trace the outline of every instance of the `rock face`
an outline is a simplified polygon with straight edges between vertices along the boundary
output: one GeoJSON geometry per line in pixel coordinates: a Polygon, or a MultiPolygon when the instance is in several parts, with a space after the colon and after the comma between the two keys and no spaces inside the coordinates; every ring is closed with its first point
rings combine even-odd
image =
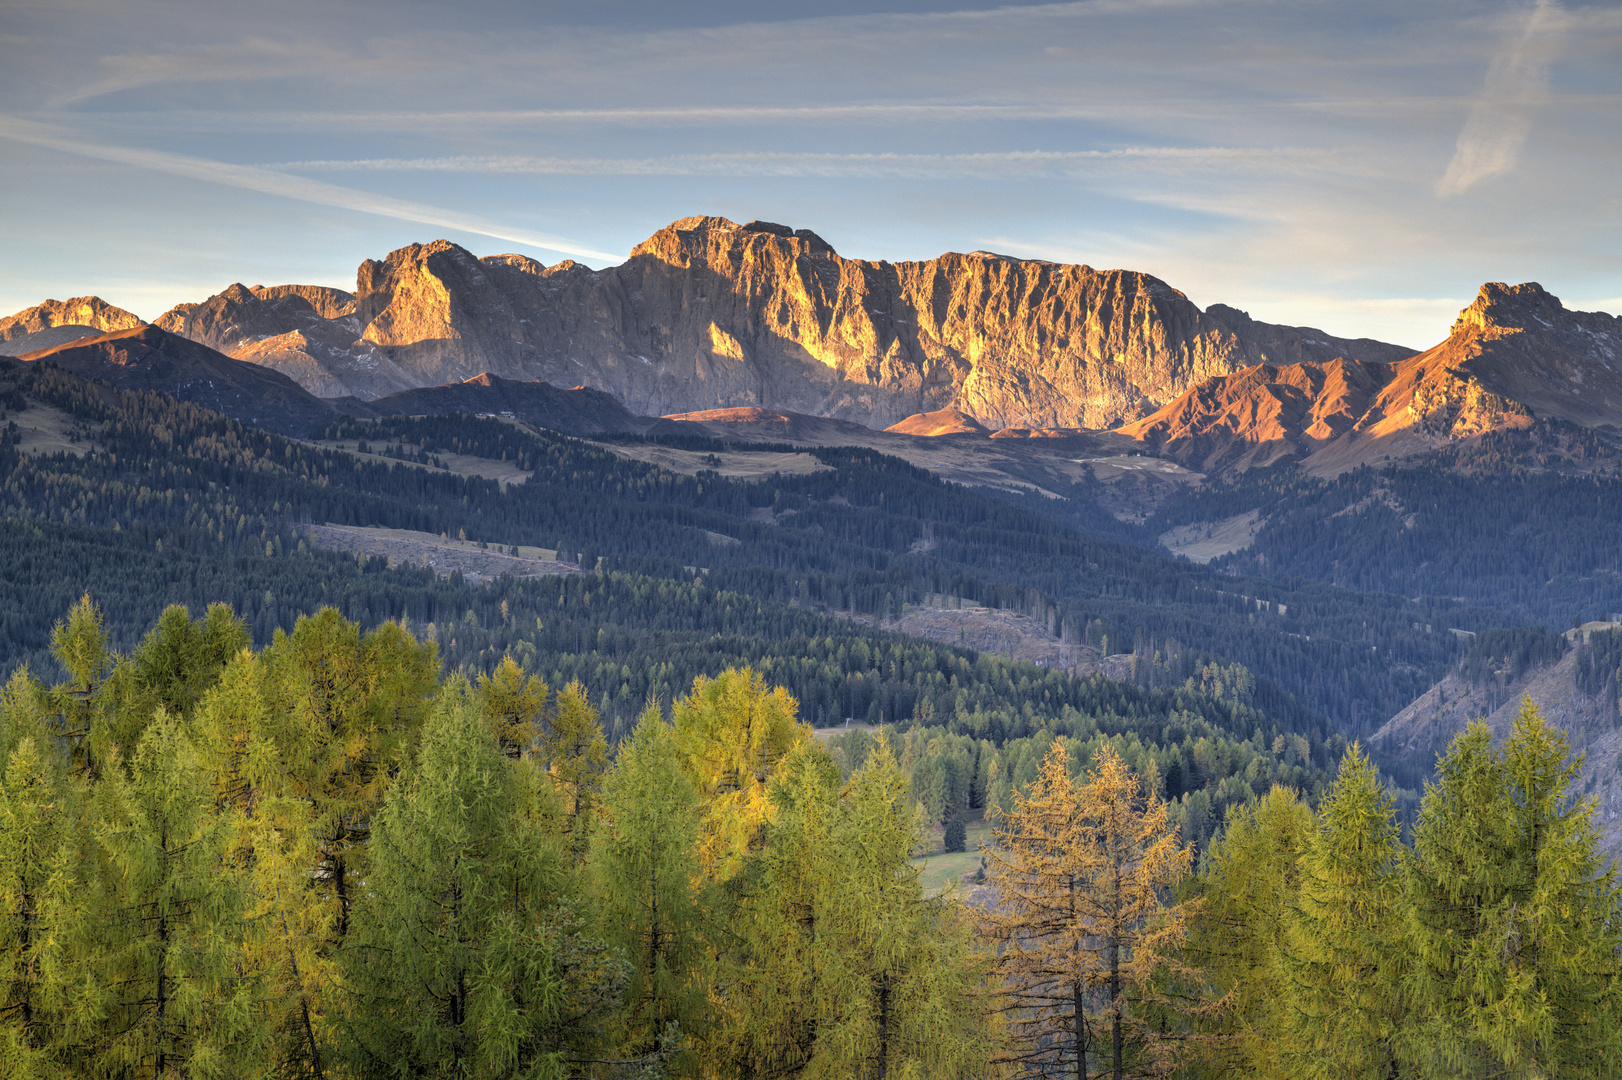
{"type": "Polygon", "coordinates": [[[1188,464],[1207,470],[1269,464],[1287,457],[1304,457],[1307,468],[1326,473],[1425,451],[1492,431],[1529,428],[1543,421],[1560,421],[1613,434],[1622,434],[1622,320],[1603,313],[1570,312],[1536,283],[1513,286],[1489,282],[1456,321],[1448,338],[1430,350],[1391,365],[1337,361],[1276,367],[1263,365],[1203,382],[1157,412],[1120,430],[1188,464]]]}
{"type": "Polygon", "coordinates": [[[286,376],[254,364],[236,360],[207,347],[154,326],[142,326],[21,355],[23,361],[51,361],[79,378],[106,381],[120,390],[154,391],[217,411],[238,420],[288,435],[303,436],[336,415],[330,404],[308,393],[286,376]]]}
{"type": "Polygon", "coordinates": [[[16,355],[58,345],[81,338],[140,327],[145,323],[132,313],[108,304],[93,295],[64,301],[48,300],[41,304],[0,320],[0,355],[16,355]]]}
{"type": "Polygon", "coordinates": [[[279,371],[317,396],[338,396],[350,391],[351,384],[359,382],[371,389],[368,397],[421,385],[397,369],[370,344],[360,340],[362,325],[354,314],[355,297],[339,290],[312,286],[249,287],[236,283],[202,303],[179,305],[160,316],[153,325],[203,344],[223,354],[279,371]]]}
{"type": "Polygon", "coordinates": [[[1148,275],[1010,258],[982,252],[897,264],[844,259],[816,234],[771,223],[694,216],[658,231],[619,265],[598,272],[568,261],[549,267],[517,254],[479,258],[446,240],[412,246],[360,265],[353,316],[322,317],[331,332],[311,327],[303,311],[271,317],[247,304],[291,301],[234,287],[213,312],[177,308],[163,325],[240,357],[279,368],[321,394],[374,397],[410,386],[440,385],[488,372],[500,378],[593,386],[617,396],[632,412],[652,415],[752,405],[887,426],[914,414],[953,408],[989,428],[1100,428],[1141,417],[1200,380],[1261,363],[1284,364],[1344,356],[1391,362],[1411,352],[1398,346],[1333,338],[1319,331],[1259,324],[1231,308],[1203,313],[1178,291],[1148,275]]]}

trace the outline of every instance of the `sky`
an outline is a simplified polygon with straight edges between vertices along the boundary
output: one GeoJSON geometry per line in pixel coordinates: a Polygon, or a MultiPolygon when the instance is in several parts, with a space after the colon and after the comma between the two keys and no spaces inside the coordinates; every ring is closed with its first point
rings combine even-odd
{"type": "Polygon", "coordinates": [[[1000,7],[959,0],[752,2],[473,0],[455,5],[404,0],[8,0],[0,10],[0,316],[49,299],[94,294],[146,318],[234,283],[354,285],[355,266],[406,244],[447,237],[480,255],[507,252],[607,266],[671,220],[700,213],[814,229],[846,257],[899,261],[973,250],[1153,273],[1203,307],[1226,302],[1258,318],[1424,348],[1440,339],[1483,281],[1539,281],[1572,308],[1622,313],[1622,5],[1486,0],[1105,0],[1000,7]]]}

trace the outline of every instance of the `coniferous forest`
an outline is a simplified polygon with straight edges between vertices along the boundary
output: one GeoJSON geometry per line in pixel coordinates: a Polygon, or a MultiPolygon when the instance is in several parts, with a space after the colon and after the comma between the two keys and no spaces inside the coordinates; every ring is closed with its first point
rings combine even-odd
{"type": "MultiPolygon", "coordinates": [[[[0,880],[0,1074],[19,1077],[487,1077],[1612,1076],[1622,1060],[1622,908],[1564,737],[1529,706],[1503,742],[1472,726],[1426,771],[1366,757],[1358,741],[1449,670],[1548,663],[1565,639],[1525,623],[1567,613],[1582,591],[1524,594],[1461,586],[1488,556],[1460,540],[1454,561],[1419,573],[1424,538],[1469,533],[1466,488],[1412,471],[1360,472],[1329,484],[1275,471],[1204,491],[1164,519],[1244,511],[1262,489],[1288,489],[1296,512],[1263,531],[1252,560],[1201,568],[1141,545],[1147,531],[959,487],[869,449],[815,449],[817,471],[742,479],[668,471],[578,439],[485,416],[350,421],[295,441],[153,394],[126,394],[40,364],[0,363],[0,409],[54,411],[74,448],[44,454],[0,439],[0,880]],[[1130,655],[1129,677],[1082,676],[877,628],[910,604],[1003,608],[1103,657],[1130,655]],[[558,551],[578,572],[484,582],[319,548],[311,525],[397,528],[558,551]],[[1384,568],[1323,524],[1349,505],[1382,514],[1396,505],[1434,507],[1420,541],[1392,525],[1384,568]],[[917,855],[965,846],[965,823],[988,831],[979,872],[943,894],[923,887],[917,855]],[[505,485],[444,467],[452,454],[510,463],[530,476],[505,485]]],[[[1492,480],[1501,503],[1529,520],[1614,511],[1603,480],[1540,482],[1510,469],[1492,480]]],[[[1505,580],[1591,567],[1594,532],[1566,541],[1531,525],[1505,580]]],[[[1608,693],[1615,652],[1606,640],[1583,653],[1583,692],[1608,693]]],[[[676,437],[686,449],[719,456],[740,447],[676,437]]]]}
{"type": "Polygon", "coordinates": [[[526,1076],[1612,1076],[1622,1049],[1622,892],[1596,856],[1592,805],[1571,799],[1568,745],[1528,704],[1501,749],[1478,724],[1448,748],[1405,845],[1391,797],[1355,746],[1313,808],[1292,783],[1235,804],[1198,864],[1142,748],[1126,737],[1044,735],[1032,741],[1035,775],[1020,783],[1018,759],[974,746],[966,797],[1001,797],[983,879],[996,899],[978,906],[925,895],[911,857],[932,813],[908,786],[930,755],[913,734],[814,739],[791,695],[747,668],[700,678],[666,710],[651,703],[614,754],[580,682],[554,689],[508,656],[485,676],[441,675],[437,650],[390,622],[366,632],[329,607],[254,651],[246,625],[222,604],[196,619],[171,607],[128,657],[109,652],[100,613],[84,599],[52,633],[64,679],[49,684],[19,670],[0,695],[0,935],[6,1076],[526,1076]]]}

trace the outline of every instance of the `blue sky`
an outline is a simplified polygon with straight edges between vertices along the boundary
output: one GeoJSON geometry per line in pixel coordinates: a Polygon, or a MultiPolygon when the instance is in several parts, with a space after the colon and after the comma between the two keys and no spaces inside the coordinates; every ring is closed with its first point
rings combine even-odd
{"type": "Polygon", "coordinates": [[[815,229],[846,256],[898,260],[976,249],[1154,273],[1203,306],[1224,301],[1262,318],[1422,346],[1438,341],[1483,280],[1540,281],[1571,307],[1622,311],[1622,6],[1546,2],[1268,2],[1264,0],[1103,0],[997,8],[960,2],[685,3],[600,0],[594,3],[212,2],[182,0],[10,0],[0,12],[0,311],[91,292],[148,318],[236,282],[353,285],[356,264],[407,243],[445,236],[481,254],[509,251],[607,265],[671,219],[701,212],[815,229]]]}

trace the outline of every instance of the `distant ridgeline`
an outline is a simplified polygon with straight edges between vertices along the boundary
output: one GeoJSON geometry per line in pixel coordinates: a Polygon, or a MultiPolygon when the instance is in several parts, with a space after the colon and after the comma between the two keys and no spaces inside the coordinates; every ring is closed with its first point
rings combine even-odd
{"type": "Polygon", "coordinates": [[[1268,519],[1250,546],[1211,564],[1239,574],[1328,582],[1343,588],[1418,597],[1451,597],[1507,612],[1514,621],[1566,627],[1622,609],[1622,476],[1612,471],[1579,472],[1535,469],[1539,449],[1531,436],[1503,431],[1483,436],[1477,447],[1436,453],[1421,463],[1359,468],[1331,479],[1317,479],[1291,464],[1235,474],[1168,507],[1150,527],[1216,520],[1259,508],[1268,519]]]}

